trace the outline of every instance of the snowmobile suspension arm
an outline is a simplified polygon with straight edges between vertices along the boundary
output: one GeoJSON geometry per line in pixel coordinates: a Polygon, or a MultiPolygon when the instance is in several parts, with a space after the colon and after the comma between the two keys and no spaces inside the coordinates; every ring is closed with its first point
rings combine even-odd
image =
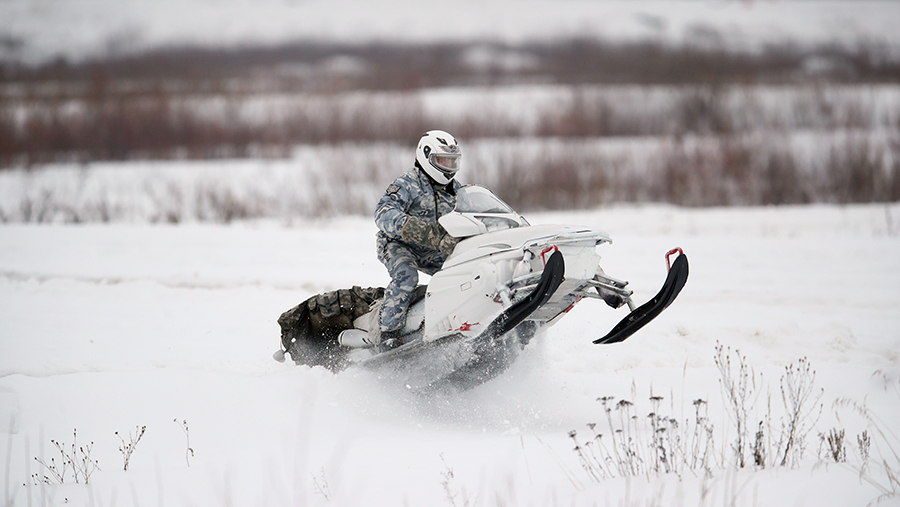
{"type": "MultiPolygon", "coordinates": [[[[595,279],[585,281],[590,285],[596,288],[601,288],[616,293],[621,296],[629,307],[629,311],[633,311],[636,307],[631,298],[633,291],[625,288],[627,282],[617,280],[602,274],[597,274],[595,279]]],[[[598,294],[584,291],[580,291],[576,294],[586,297],[601,299],[603,298],[598,294]]]]}
{"type": "MultiPolygon", "coordinates": [[[[590,292],[582,290],[572,292],[573,295],[578,296],[584,298],[590,298],[594,299],[603,300],[602,296],[595,292],[590,292]]],[[[629,311],[633,311],[636,307],[635,303],[632,300],[629,295],[624,295],[620,292],[623,297],[624,302],[626,303],[629,308],[629,311]]]]}

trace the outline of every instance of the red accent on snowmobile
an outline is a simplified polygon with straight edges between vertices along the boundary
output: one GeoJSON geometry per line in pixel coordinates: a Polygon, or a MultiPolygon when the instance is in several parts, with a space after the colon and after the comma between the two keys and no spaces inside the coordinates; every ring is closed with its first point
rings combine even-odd
{"type": "Polygon", "coordinates": [[[473,324],[466,322],[465,322],[457,329],[452,329],[449,331],[470,331],[473,327],[474,326],[480,325],[481,324],[477,322],[473,324]]]}
{"type": "Polygon", "coordinates": [[[666,253],[667,268],[667,272],[671,270],[672,263],[671,265],[670,257],[677,252],[679,255],[683,255],[683,251],[680,247],[676,247],[666,253]]]}
{"type": "Polygon", "coordinates": [[[547,247],[542,250],[541,255],[544,266],[546,266],[547,263],[546,254],[550,252],[558,252],[558,248],[556,245],[552,245],[547,247]]]}
{"type": "Polygon", "coordinates": [[[567,313],[573,309],[577,303],[578,303],[584,298],[581,296],[575,296],[575,301],[564,310],[563,309],[563,313],[567,313]]]}

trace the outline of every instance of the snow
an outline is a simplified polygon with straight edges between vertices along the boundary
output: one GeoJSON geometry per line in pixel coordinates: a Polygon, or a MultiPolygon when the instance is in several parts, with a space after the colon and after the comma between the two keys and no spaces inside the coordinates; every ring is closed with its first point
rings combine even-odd
{"type": "MultiPolygon", "coordinates": [[[[849,1],[770,0],[748,1],[688,0],[675,2],[660,0],[527,0],[458,1],[425,9],[418,0],[392,0],[375,4],[366,0],[183,0],[6,0],[0,3],[0,32],[9,42],[6,53],[31,62],[46,61],[61,56],[76,60],[97,55],[118,54],[177,44],[211,45],[272,44],[305,40],[354,43],[389,41],[409,43],[453,42],[479,40],[513,44],[536,40],[550,40],[575,36],[617,41],[656,40],[671,43],[754,50],[775,43],[815,44],[875,42],[896,47],[900,39],[896,27],[900,21],[900,7],[895,2],[879,0],[849,1]]],[[[523,62],[514,57],[509,63],[517,66],[523,62]]]]}
{"type": "Polygon", "coordinates": [[[818,434],[845,427],[851,444],[866,424],[856,412],[833,404],[842,397],[866,405],[889,432],[898,432],[900,367],[900,205],[688,209],[666,206],[619,206],[587,211],[532,214],[531,223],[577,223],[607,230],[616,243],[601,248],[602,265],[610,275],[629,280],[640,303],[653,295],[665,275],[664,252],[680,245],[691,258],[691,274],[683,294],[663,315],[625,343],[603,347],[590,344],[625,315],[594,301],[582,301],[563,321],[532,342],[509,372],[477,389],[454,395],[423,399],[365,373],[351,370],[335,375],[323,369],[276,363],[270,356],[279,343],[278,315],[312,294],[339,287],[384,285],[388,276],[374,256],[374,224],[362,216],[288,223],[270,220],[215,224],[0,225],[0,448],[3,505],[749,505],[866,505],[881,494],[852,468],[860,459],[849,451],[847,465],[817,459],[818,434]],[[580,466],[567,432],[587,433],[586,423],[604,423],[598,396],[632,400],[640,417],[649,412],[652,393],[674,417],[689,418],[695,398],[707,399],[720,463],[709,478],[686,469],[681,475],[651,473],[593,483],[580,466]],[[824,412],[807,439],[805,457],[797,467],[735,469],[728,465],[733,431],[724,407],[714,360],[717,344],[741,351],[760,379],[751,425],[762,419],[767,403],[773,407],[773,426],[782,418],[778,378],[802,357],[812,365],[824,412]],[[91,456],[99,465],[87,485],[74,483],[70,472],[65,484],[44,484],[30,477],[48,472],[36,460],[60,457],[50,439],[70,446],[76,438],[79,446],[92,441],[91,456]],[[147,426],[125,472],[119,447],[141,426],[147,426]]]}

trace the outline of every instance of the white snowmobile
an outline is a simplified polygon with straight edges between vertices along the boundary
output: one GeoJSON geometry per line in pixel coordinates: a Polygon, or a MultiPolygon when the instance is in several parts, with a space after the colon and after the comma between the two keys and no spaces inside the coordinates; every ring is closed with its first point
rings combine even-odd
{"type": "Polygon", "coordinates": [[[451,236],[462,238],[439,272],[432,276],[427,286],[419,286],[409,309],[401,346],[384,351],[373,337],[384,288],[354,288],[316,295],[280,316],[282,347],[274,356],[282,362],[287,352],[296,364],[323,365],[337,372],[352,365],[378,371],[381,375],[397,379],[412,390],[423,392],[446,388],[467,389],[483,383],[504,371],[537,332],[554,324],[584,298],[601,299],[614,308],[627,304],[631,312],[605,336],[593,341],[596,345],[623,341],[666,309],[682,290],[688,275],[688,260],[679,247],[666,253],[667,257],[677,254],[661,291],[646,304],[636,308],[626,282],[608,276],[601,270],[596,246],[612,242],[606,233],[569,225],[532,225],[486,188],[472,184],[459,188],[456,209],[438,220],[451,236]]]}

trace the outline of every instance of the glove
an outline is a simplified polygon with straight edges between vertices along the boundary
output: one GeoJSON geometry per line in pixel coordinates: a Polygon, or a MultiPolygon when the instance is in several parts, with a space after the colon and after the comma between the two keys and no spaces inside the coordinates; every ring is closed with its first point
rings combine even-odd
{"type": "Polygon", "coordinates": [[[440,225],[425,220],[411,215],[401,229],[401,240],[405,242],[429,249],[434,250],[439,250],[442,237],[441,232],[442,228],[438,229],[440,225]]]}
{"type": "Polygon", "coordinates": [[[443,255],[448,256],[453,252],[456,246],[460,242],[459,238],[454,237],[445,232],[443,237],[441,240],[439,249],[443,255]]]}
{"type": "Polygon", "coordinates": [[[430,222],[418,217],[410,216],[401,230],[401,239],[405,242],[417,245],[426,248],[439,251],[444,255],[448,255],[452,252],[459,240],[449,235],[443,227],[437,222],[430,222]]]}

